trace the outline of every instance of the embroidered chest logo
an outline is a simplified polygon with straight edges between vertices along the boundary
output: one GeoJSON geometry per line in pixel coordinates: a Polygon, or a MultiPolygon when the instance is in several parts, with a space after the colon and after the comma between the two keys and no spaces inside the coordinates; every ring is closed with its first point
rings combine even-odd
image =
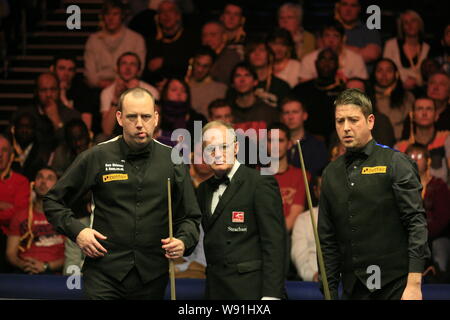
{"type": "Polygon", "coordinates": [[[383,174],[387,172],[387,166],[376,166],[374,167],[363,167],[361,173],[362,174],[383,174]]]}
{"type": "Polygon", "coordinates": [[[104,184],[105,183],[113,181],[124,180],[128,180],[128,174],[107,174],[109,175],[104,175],[102,176],[104,184]]]}
{"type": "Polygon", "coordinates": [[[233,211],[232,214],[232,222],[235,223],[244,223],[244,221],[245,213],[240,211],[233,211]]]}
{"type": "Polygon", "coordinates": [[[122,163],[105,163],[105,171],[124,171],[124,164],[122,163]]]}

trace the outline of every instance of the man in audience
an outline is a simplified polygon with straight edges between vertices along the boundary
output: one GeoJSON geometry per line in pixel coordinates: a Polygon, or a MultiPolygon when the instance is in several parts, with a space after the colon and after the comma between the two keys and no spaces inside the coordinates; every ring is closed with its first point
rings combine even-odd
{"type": "Polygon", "coordinates": [[[80,118],[79,112],[73,109],[70,109],[63,105],[60,98],[59,83],[55,74],[47,72],[39,75],[36,82],[36,105],[24,110],[32,113],[36,122],[36,132],[39,140],[47,143],[53,148],[61,141],[63,140],[63,126],[69,121],[75,118],[80,118]]]}
{"type": "Polygon", "coordinates": [[[186,74],[188,67],[188,63],[199,43],[199,38],[196,32],[187,28],[183,23],[183,18],[182,13],[178,5],[174,1],[164,0],[159,3],[155,17],[156,25],[156,35],[147,39],[147,57],[146,72],[143,78],[150,83],[154,84],[161,79],[166,79],[174,77],[183,78],[186,74]]]}
{"type": "Polygon", "coordinates": [[[308,111],[308,121],[306,124],[306,129],[313,134],[321,138],[323,141],[328,142],[330,136],[334,131],[334,118],[333,103],[338,94],[345,88],[345,84],[337,74],[339,66],[338,56],[332,49],[328,48],[321,51],[318,55],[315,64],[317,70],[318,76],[312,80],[298,85],[292,91],[295,96],[303,101],[308,111]]]}
{"type": "Polygon", "coordinates": [[[423,189],[422,196],[427,217],[428,236],[428,240],[431,247],[432,261],[438,268],[437,277],[445,281],[450,276],[447,272],[450,255],[450,192],[446,183],[441,179],[432,176],[429,169],[429,164],[431,161],[430,154],[426,147],[416,143],[411,145],[407,148],[406,152],[417,165],[423,189]]]}
{"type": "Polygon", "coordinates": [[[281,103],[281,121],[290,129],[291,145],[287,153],[287,157],[290,164],[297,168],[301,168],[298,147],[296,142],[300,140],[302,151],[306,169],[314,178],[326,165],[328,156],[326,147],[324,142],[318,139],[306,130],[304,124],[308,119],[308,113],[304,104],[299,100],[293,97],[288,97],[281,103]]]}
{"type": "Polygon", "coordinates": [[[361,9],[361,0],[339,0],[336,4],[335,17],[342,25],[345,30],[345,47],[360,55],[361,55],[369,69],[370,73],[372,69],[374,60],[375,61],[381,56],[382,50],[381,39],[378,30],[369,30],[364,22],[362,22],[360,17],[361,9]]]}
{"type": "Polygon", "coordinates": [[[59,272],[62,268],[64,261],[64,237],[56,232],[54,228],[47,220],[43,210],[43,198],[48,191],[52,188],[58,179],[55,171],[47,166],[38,171],[35,181],[34,187],[35,197],[30,207],[23,209],[15,214],[11,221],[8,234],[8,239],[6,255],[9,262],[20,271],[29,274],[50,274],[59,272]]]}
{"type": "Polygon", "coordinates": [[[293,166],[288,163],[288,150],[292,147],[292,143],[289,128],[285,125],[281,123],[274,123],[268,127],[268,140],[267,147],[272,163],[271,167],[278,169],[273,173],[278,183],[283,202],[283,209],[285,220],[286,228],[289,234],[290,233],[298,216],[304,211],[306,203],[306,192],[302,170],[293,166]],[[275,144],[278,143],[278,152],[273,153],[271,152],[272,144],[275,144]]]}
{"type": "Polygon", "coordinates": [[[256,73],[250,65],[244,62],[237,64],[232,73],[232,85],[237,94],[237,96],[235,100],[231,102],[235,123],[234,127],[243,129],[245,131],[250,128],[257,130],[260,129],[266,129],[269,124],[279,119],[278,111],[274,108],[269,106],[256,96],[255,91],[258,82],[256,73]]]}
{"type": "Polygon", "coordinates": [[[154,87],[144,82],[139,80],[139,71],[141,67],[141,61],[138,55],[133,52],[124,52],[117,60],[117,74],[116,78],[112,84],[106,88],[102,90],[100,98],[101,103],[100,110],[102,117],[102,132],[104,136],[101,140],[106,140],[112,137],[114,129],[118,127],[115,116],[116,113],[120,95],[127,90],[131,88],[140,87],[149,91],[153,96],[155,100],[159,100],[159,93],[154,87]]]}
{"type": "Polygon", "coordinates": [[[404,153],[411,143],[419,143],[426,146],[430,153],[431,162],[430,169],[431,175],[442,179],[443,181],[448,182],[448,178],[450,163],[450,131],[438,131],[435,125],[436,117],[437,119],[436,106],[433,100],[427,97],[419,97],[415,102],[413,108],[413,122],[414,130],[411,131],[412,135],[407,139],[399,141],[394,147],[404,153]]]}
{"type": "Polygon", "coordinates": [[[318,71],[314,62],[316,61],[319,54],[322,50],[324,48],[330,48],[338,55],[339,59],[338,69],[337,73],[340,79],[345,80],[349,78],[356,77],[367,79],[368,75],[364,61],[361,55],[347,48],[344,42],[345,32],[342,26],[337,22],[331,22],[324,25],[321,30],[321,37],[323,45],[322,49],[318,49],[310,53],[303,58],[300,70],[300,74],[301,82],[307,81],[317,77],[318,71]]]}
{"type": "Polygon", "coordinates": [[[36,121],[32,114],[28,112],[18,112],[13,120],[11,129],[12,133],[12,143],[14,155],[14,159],[12,165],[12,169],[16,172],[26,176],[29,181],[33,181],[38,170],[47,164],[52,151],[52,150],[46,141],[40,141],[37,137],[36,121]]]}
{"type": "Polygon", "coordinates": [[[227,46],[235,50],[240,56],[242,60],[244,56],[244,45],[246,38],[246,34],[244,30],[245,18],[243,14],[243,9],[242,5],[237,1],[227,1],[223,9],[220,19],[225,29],[226,34],[227,46]]]}
{"type": "Polygon", "coordinates": [[[14,215],[23,210],[26,210],[30,197],[30,193],[28,180],[23,176],[11,170],[11,164],[13,160],[13,150],[10,140],[5,136],[0,134],[0,251],[0,273],[10,272],[11,266],[5,261],[6,243],[6,237],[11,219],[14,215]]]}
{"type": "Polygon", "coordinates": [[[186,81],[190,87],[191,95],[191,102],[193,109],[205,116],[208,117],[208,106],[213,100],[225,97],[227,86],[223,83],[218,82],[212,79],[210,72],[216,58],[215,52],[207,46],[203,46],[197,50],[191,61],[186,81]]]}
{"type": "Polygon", "coordinates": [[[232,71],[236,64],[242,60],[238,52],[227,46],[225,28],[220,22],[214,21],[210,21],[203,26],[201,39],[202,45],[210,47],[215,52],[217,56],[211,70],[211,75],[214,80],[226,84],[230,84],[230,76],[232,71]]]}
{"type": "Polygon", "coordinates": [[[81,115],[82,119],[90,130],[96,133],[99,133],[98,123],[99,119],[98,106],[99,102],[97,92],[88,87],[85,83],[84,79],[76,74],[76,61],[74,57],[69,55],[60,55],[55,57],[49,71],[54,72],[58,79],[60,88],[60,99],[63,105],[71,109],[77,110],[81,115]]]}
{"type": "Polygon", "coordinates": [[[114,80],[116,75],[115,68],[118,56],[127,51],[131,51],[137,53],[141,61],[145,61],[146,53],[145,43],[142,36],[124,26],[123,23],[125,12],[124,6],[120,0],[106,0],[102,8],[101,16],[103,24],[103,30],[90,35],[86,43],[84,55],[85,74],[88,84],[92,87],[103,89],[110,85],[114,80]]]}

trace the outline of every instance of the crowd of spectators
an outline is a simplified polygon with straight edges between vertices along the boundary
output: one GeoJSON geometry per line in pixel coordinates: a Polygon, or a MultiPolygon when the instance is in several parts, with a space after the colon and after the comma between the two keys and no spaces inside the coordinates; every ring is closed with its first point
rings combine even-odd
{"type": "MultiPolygon", "coordinates": [[[[77,155],[96,144],[110,139],[121,133],[115,117],[121,93],[130,88],[143,87],[154,96],[161,119],[154,138],[173,147],[181,139],[173,134],[176,129],[185,128],[194,136],[195,121],[222,120],[233,125],[244,142],[237,159],[251,160],[250,153],[263,145],[260,140],[267,139],[267,152],[278,168],[274,174],[278,181],[283,201],[287,228],[292,237],[290,244],[291,260],[290,280],[318,281],[316,254],[297,142],[301,143],[308,177],[315,206],[320,193],[321,173],[327,164],[345,152],[335,134],[333,100],[345,88],[359,88],[371,97],[375,116],[374,137],[378,142],[408,154],[418,165],[429,229],[429,241],[433,254],[425,276],[428,282],[449,282],[450,232],[450,198],[449,194],[450,140],[450,24],[446,25],[434,43],[427,43],[424,21],[419,13],[408,9],[398,14],[397,30],[391,30],[392,38],[383,41],[378,30],[368,29],[362,18],[363,7],[360,0],[337,0],[329,20],[314,33],[304,25],[304,8],[296,2],[279,5],[276,25],[267,34],[249,34],[246,28],[246,7],[238,1],[228,1],[219,14],[201,26],[186,19],[184,13],[191,11],[190,1],[149,1],[149,6],[131,6],[128,11],[123,1],[134,5],[138,1],[106,0],[101,11],[100,30],[90,35],[85,44],[83,74],[76,74],[77,59],[69,55],[56,56],[47,70],[36,78],[34,104],[20,110],[14,115],[6,132],[0,136],[0,229],[1,245],[0,272],[47,273],[66,273],[69,264],[82,265],[83,255],[70,240],[56,234],[43,216],[42,197],[70,165],[77,155]],[[274,130],[278,131],[279,154],[275,157],[270,153],[274,130]],[[268,129],[268,134],[244,135],[248,129],[268,129]]],[[[177,262],[178,277],[204,277],[205,262],[201,240],[193,255],[177,262]]],[[[191,164],[191,176],[195,187],[213,175],[206,164],[191,164]]],[[[90,195],[73,206],[78,218],[88,226],[91,214],[90,195]]],[[[244,164],[256,167],[266,166],[257,159],[244,164]]],[[[193,145],[191,157],[201,152],[201,145],[193,145]]],[[[317,221],[317,206],[312,212],[317,221]]]]}

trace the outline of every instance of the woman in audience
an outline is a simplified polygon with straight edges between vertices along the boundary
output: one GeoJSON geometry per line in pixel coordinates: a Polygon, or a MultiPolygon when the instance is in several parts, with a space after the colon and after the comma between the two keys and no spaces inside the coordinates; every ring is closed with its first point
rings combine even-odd
{"type": "Polygon", "coordinates": [[[172,132],[177,129],[187,129],[193,139],[194,121],[202,121],[202,125],[200,127],[206,123],[206,119],[200,114],[194,111],[194,110],[191,106],[191,100],[189,87],[184,80],[177,78],[170,78],[165,84],[162,91],[160,104],[161,106],[161,112],[160,116],[161,122],[161,135],[158,140],[172,146],[177,144],[179,140],[179,136],[172,139],[172,132]]]}
{"type": "Polygon", "coordinates": [[[383,58],[376,62],[372,77],[373,91],[375,94],[375,107],[377,111],[387,116],[390,120],[393,128],[396,140],[398,141],[401,137],[404,122],[412,108],[414,101],[414,97],[411,92],[405,90],[401,84],[399,72],[395,64],[391,59],[383,58]]]}
{"type": "Polygon", "coordinates": [[[383,57],[388,58],[394,61],[399,71],[400,77],[403,83],[404,88],[410,90],[423,84],[423,80],[421,74],[421,64],[428,54],[430,47],[424,40],[424,24],[422,19],[418,13],[412,10],[407,10],[401,14],[397,21],[397,37],[391,39],[386,42],[384,50],[383,57]]]}
{"type": "Polygon", "coordinates": [[[289,84],[291,88],[295,87],[299,82],[299,78],[300,62],[295,59],[294,43],[289,32],[283,29],[276,29],[273,33],[269,35],[267,41],[272,50],[274,54],[274,59],[273,70],[275,75],[289,84]]]}

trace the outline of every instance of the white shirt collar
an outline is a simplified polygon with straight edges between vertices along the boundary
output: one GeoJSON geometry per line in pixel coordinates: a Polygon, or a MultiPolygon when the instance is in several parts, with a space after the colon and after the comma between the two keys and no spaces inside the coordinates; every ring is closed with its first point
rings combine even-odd
{"type": "Polygon", "coordinates": [[[238,169],[240,165],[239,161],[236,158],[235,161],[231,170],[228,174],[228,177],[231,182],[232,178],[238,169]]]}

